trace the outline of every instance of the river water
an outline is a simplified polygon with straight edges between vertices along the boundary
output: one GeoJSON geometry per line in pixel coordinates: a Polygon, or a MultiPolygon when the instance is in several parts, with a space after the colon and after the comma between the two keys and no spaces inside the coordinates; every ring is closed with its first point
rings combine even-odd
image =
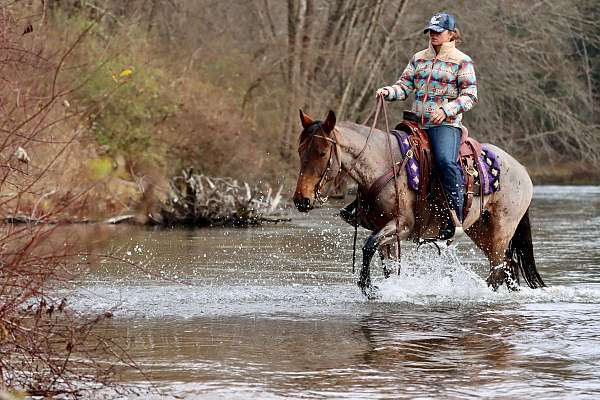
{"type": "MultiPolygon", "coordinates": [[[[433,249],[404,245],[400,275],[384,280],[379,259],[372,268],[381,298],[369,301],[360,295],[351,267],[353,230],[339,219],[335,205],[303,214],[291,212],[292,222],[248,229],[153,230],[121,226],[109,227],[111,239],[105,248],[143,266],[138,268],[108,260],[99,265],[77,285],[72,306],[90,313],[112,308],[114,315],[105,331],[124,342],[145,373],[128,372],[121,378],[128,384],[151,388],[150,398],[223,399],[301,399],[502,398],[600,398],[600,187],[544,187],[536,187],[531,212],[537,267],[549,288],[508,293],[503,287],[495,293],[486,288],[487,259],[469,243],[461,244],[457,250],[438,255],[433,249]]],[[[367,231],[359,231],[359,241],[367,237],[367,231]]]]}

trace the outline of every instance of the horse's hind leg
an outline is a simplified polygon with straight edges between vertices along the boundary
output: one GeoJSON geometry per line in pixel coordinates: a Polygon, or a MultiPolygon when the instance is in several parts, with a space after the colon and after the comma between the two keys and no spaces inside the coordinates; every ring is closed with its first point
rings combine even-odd
{"type": "MultiPolygon", "coordinates": [[[[483,199],[487,211],[476,221],[472,221],[479,213],[472,213],[465,226],[468,227],[467,233],[486,255],[491,264],[491,270],[487,280],[488,285],[496,290],[504,281],[511,290],[517,290],[520,274],[529,287],[533,288],[546,286],[537,271],[535,263],[528,210],[531,204],[533,193],[533,186],[525,168],[512,157],[500,149],[490,145],[501,161],[502,190],[498,191],[483,199]]],[[[478,209],[473,205],[473,210],[478,209]]]]}
{"type": "Polygon", "coordinates": [[[501,227],[497,221],[489,211],[485,211],[483,216],[466,230],[467,234],[473,241],[484,253],[490,262],[490,272],[486,280],[487,284],[492,287],[493,290],[497,290],[502,283],[506,283],[508,290],[518,290],[518,275],[517,266],[506,255],[515,228],[509,230],[507,226],[501,227]]]}

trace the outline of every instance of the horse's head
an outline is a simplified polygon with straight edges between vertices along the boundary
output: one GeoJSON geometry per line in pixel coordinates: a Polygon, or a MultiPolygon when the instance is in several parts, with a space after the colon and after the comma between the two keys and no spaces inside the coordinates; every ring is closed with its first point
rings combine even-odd
{"type": "Polygon", "coordinates": [[[300,110],[300,117],[303,128],[299,142],[300,171],[294,196],[294,203],[299,211],[306,212],[313,208],[315,200],[321,200],[321,190],[324,184],[334,178],[340,172],[341,164],[335,129],[336,118],[334,112],[330,110],[324,122],[314,121],[300,110]]]}

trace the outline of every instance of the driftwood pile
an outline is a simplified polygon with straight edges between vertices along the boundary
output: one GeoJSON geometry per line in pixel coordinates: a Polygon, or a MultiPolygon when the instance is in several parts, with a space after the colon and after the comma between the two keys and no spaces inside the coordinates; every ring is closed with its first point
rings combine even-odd
{"type": "Polygon", "coordinates": [[[281,196],[282,186],[275,194],[269,186],[251,188],[248,183],[229,178],[221,178],[209,177],[202,174],[196,174],[191,170],[183,170],[182,175],[172,178],[170,185],[170,192],[167,199],[161,208],[161,224],[169,226],[183,225],[192,226],[234,225],[241,226],[256,225],[267,222],[278,222],[289,219],[275,217],[280,211],[281,196]]]}

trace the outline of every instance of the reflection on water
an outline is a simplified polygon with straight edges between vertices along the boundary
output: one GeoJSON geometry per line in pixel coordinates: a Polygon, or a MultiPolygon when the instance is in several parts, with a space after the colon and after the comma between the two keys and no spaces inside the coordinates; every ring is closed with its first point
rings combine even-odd
{"type": "Polygon", "coordinates": [[[462,398],[485,397],[514,398],[596,398],[600,390],[600,349],[597,345],[600,324],[600,188],[536,187],[532,216],[536,254],[540,272],[550,287],[544,290],[523,289],[520,293],[491,293],[485,285],[486,261],[472,246],[463,245],[457,253],[439,255],[429,249],[417,251],[407,243],[400,275],[384,281],[379,262],[374,268],[382,299],[368,302],[360,295],[351,272],[352,228],[342,225],[334,208],[319,209],[308,215],[294,214],[292,223],[254,229],[152,230],[112,227],[110,248],[118,247],[121,255],[145,266],[142,270],[108,261],[99,265],[78,286],[74,307],[93,311],[115,306],[115,317],[106,328],[108,334],[123,339],[147,374],[144,378],[132,371],[123,377],[125,381],[144,386],[146,378],[162,390],[156,397],[182,396],[186,398],[274,398],[462,398]]]}

